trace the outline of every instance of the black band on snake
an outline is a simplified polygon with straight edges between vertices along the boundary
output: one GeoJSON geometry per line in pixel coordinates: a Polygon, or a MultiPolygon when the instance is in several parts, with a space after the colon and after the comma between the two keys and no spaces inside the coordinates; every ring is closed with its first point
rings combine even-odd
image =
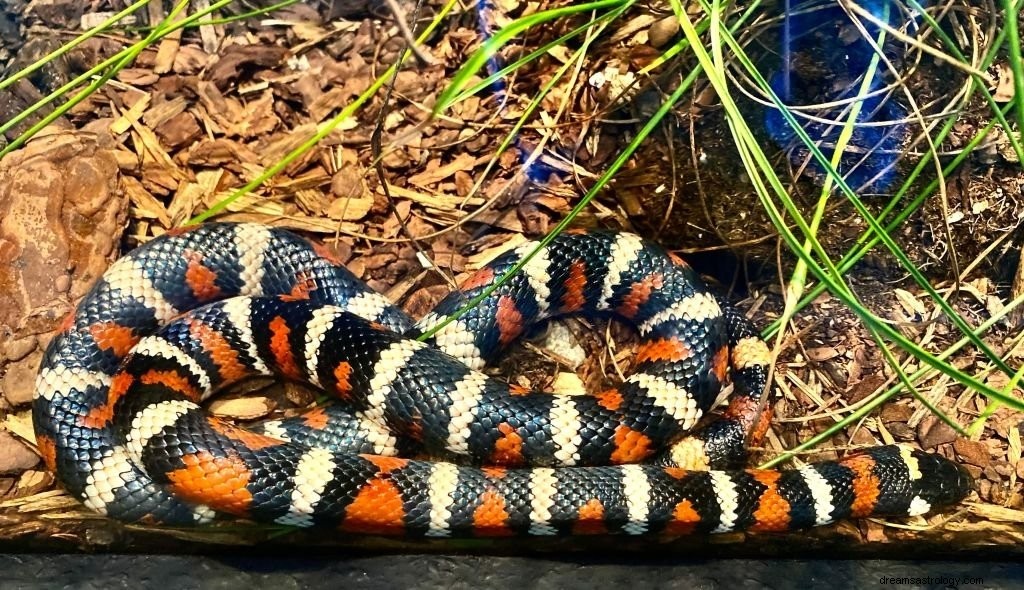
{"type": "Polygon", "coordinates": [[[205,523],[225,514],[285,525],[334,527],[345,531],[413,536],[628,534],[791,530],[867,515],[914,515],[957,502],[972,488],[965,470],[940,456],[894,445],[790,471],[744,470],[745,448],[765,434],[769,417],[758,410],[768,381],[769,351],[744,316],[715,296],[682,260],[630,233],[590,232],[562,233],[493,294],[424,343],[415,339],[492,284],[536,246],[529,242],[487,264],[416,325],[386,299],[370,290],[324,249],[288,232],[259,225],[215,223],[160,237],[115,262],[78,306],[49,347],[37,382],[34,415],[38,446],[66,489],[91,509],[125,521],[178,526],[205,523]],[[489,378],[478,370],[535,322],[566,314],[616,317],[635,326],[641,338],[633,371],[620,386],[599,393],[573,396],[524,391],[489,378]],[[199,404],[211,393],[250,375],[271,374],[312,383],[334,400],[293,418],[242,428],[208,415],[199,404]],[[729,380],[735,386],[724,411],[709,416],[720,390],[729,380]]]}

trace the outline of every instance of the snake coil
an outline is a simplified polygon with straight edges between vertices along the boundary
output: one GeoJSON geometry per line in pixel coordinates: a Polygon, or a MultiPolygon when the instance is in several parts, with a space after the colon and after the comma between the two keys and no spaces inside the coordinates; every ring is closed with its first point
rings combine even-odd
{"type": "Polygon", "coordinates": [[[764,434],[769,420],[759,410],[768,379],[769,351],[743,316],[712,294],[685,262],[630,233],[570,232],[559,236],[476,308],[440,329],[427,343],[415,339],[482,291],[535,247],[531,242],[514,249],[481,269],[417,324],[357,279],[324,248],[283,230],[251,224],[212,223],[155,239],[115,262],[72,313],[47,350],[35,388],[34,421],[39,449],[66,489],[94,511],[129,522],[173,525],[202,524],[222,514],[296,526],[328,526],[351,532],[416,536],[627,534],[792,530],[867,515],[914,515],[957,502],[972,488],[965,470],[940,456],[896,446],[876,447],[843,459],[786,471],[741,469],[746,447],[764,434]],[[633,373],[619,386],[599,393],[573,396],[529,392],[492,380],[478,370],[532,324],[563,314],[619,317],[635,326],[641,338],[633,373]],[[246,376],[274,374],[315,384],[334,399],[299,416],[242,428],[208,415],[199,404],[213,392],[246,376]],[[727,381],[735,385],[723,412],[708,414],[727,381]]]}

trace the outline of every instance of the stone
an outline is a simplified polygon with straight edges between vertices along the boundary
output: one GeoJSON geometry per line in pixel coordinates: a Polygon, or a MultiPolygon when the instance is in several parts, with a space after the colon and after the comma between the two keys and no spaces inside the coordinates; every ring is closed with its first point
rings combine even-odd
{"type": "Polygon", "coordinates": [[[113,143],[109,136],[51,130],[49,134],[38,137],[0,161],[0,340],[5,343],[0,351],[0,374],[4,397],[12,404],[29,402],[42,351],[54,330],[117,255],[127,213],[127,201],[121,189],[119,171],[113,143]]]}
{"type": "Polygon", "coordinates": [[[26,444],[19,440],[7,431],[0,430],[0,473],[19,473],[27,470],[37,465],[40,461],[40,457],[29,448],[26,444]]]}

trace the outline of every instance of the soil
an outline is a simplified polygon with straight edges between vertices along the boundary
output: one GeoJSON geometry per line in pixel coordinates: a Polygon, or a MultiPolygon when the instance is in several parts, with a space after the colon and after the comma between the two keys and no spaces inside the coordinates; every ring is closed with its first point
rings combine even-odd
{"type": "MultiPolygon", "coordinates": [[[[155,532],[86,514],[36,461],[28,406],[32,380],[49,334],[106,265],[122,253],[206,211],[277,162],[350,103],[397,59],[405,43],[384,3],[349,3],[345,6],[292,5],[272,15],[200,27],[146,49],[111,81],[0,163],[0,294],[0,544],[35,549],[194,551],[215,545],[349,546],[375,550],[572,551],[611,547],[637,553],[652,551],[651,542],[608,540],[538,542],[406,543],[380,539],[318,538],[302,532],[281,537],[237,525],[203,532],[155,532]]],[[[694,64],[679,60],[654,71],[619,100],[614,88],[681,34],[664,25],[668,6],[640,4],[591,47],[579,73],[557,84],[508,151],[498,153],[506,133],[579,42],[557,47],[434,121],[429,111],[453,74],[488,34],[517,17],[559,4],[502,0],[485,10],[467,9],[448,18],[426,45],[434,64],[411,60],[360,111],[266,184],[227,206],[217,219],[255,221],[294,229],[326,242],[368,284],[420,317],[458,281],[502,249],[551,230],[634,137],[646,119],[694,64]],[[425,271],[419,253],[435,263],[425,271]]],[[[737,157],[719,99],[704,81],[677,107],[574,224],[635,230],[680,252],[762,326],[783,312],[782,283],[795,265],[764,212],[737,157]]],[[[850,448],[908,441],[964,462],[979,481],[977,492],[958,509],[896,523],[866,520],[793,535],[741,535],[671,541],[655,549],[713,555],[821,553],[888,556],[894,543],[906,557],[1021,547],[1024,504],[1019,414],[1001,407],[972,436],[961,436],[906,394],[882,405],[873,415],[798,460],[831,459],[850,448]]],[[[998,131],[944,182],[943,189],[890,235],[971,325],[980,324],[1017,295],[1010,287],[1017,272],[1024,172],[998,131]]],[[[767,443],[754,454],[767,460],[813,436],[896,382],[878,346],[852,312],[826,293],[798,313],[776,348],[776,414],[767,443]]],[[[493,371],[518,385],[548,389],[572,373],[592,389],[614,380],[631,355],[629,330],[572,320],[565,324],[582,353],[578,365],[536,343],[520,344],[493,371]]],[[[877,248],[848,271],[846,279],[868,308],[933,353],[943,351],[960,335],[886,250],[877,248]]],[[[839,15],[817,11],[813,28],[791,46],[795,102],[817,105],[852,84],[862,46],[839,15]]],[[[880,213],[889,201],[893,181],[907,176],[924,148],[910,125],[882,137],[858,131],[841,166],[850,176],[870,211],[880,213]],[[865,152],[892,156],[858,165],[865,152]]],[[[71,38],[81,20],[53,0],[30,12],[14,2],[0,26],[7,75],[71,38]]],[[[799,207],[809,215],[819,199],[821,176],[785,129],[749,96],[741,104],[799,207]]],[[[131,33],[99,35],[0,95],[0,122],[125,46],[131,33]]],[[[940,113],[965,80],[961,71],[894,45],[886,50],[909,72],[904,84],[926,114],[940,113]]],[[[259,381],[226,395],[214,411],[247,420],[295,414],[316,396],[300,386],[259,381]]],[[[986,410],[987,400],[940,376],[917,383],[918,391],[964,427],[986,410]]],[[[828,253],[839,258],[867,227],[848,201],[834,196],[826,209],[819,237],[828,253]]],[[[770,10],[740,37],[764,71],[779,72],[780,20],[770,10]]],[[[939,150],[945,164],[992,116],[978,99],[962,108],[952,134],[939,150]]],[[[565,18],[532,30],[503,48],[496,63],[507,63],[583,23],[565,18]]],[[[998,389],[1009,382],[985,357],[968,346],[952,357],[953,365],[998,389]]],[[[1020,362],[1019,327],[1011,317],[983,336],[1013,366],[1020,362]]],[[[442,3],[427,0],[417,16],[413,2],[400,3],[413,29],[421,31],[442,3]]],[[[8,142],[46,114],[45,110],[5,133],[8,142]]],[[[120,9],[100,0],[89,5],[90,12],[120,9]]],[[[936,178],[927,168],[914,191],[936,178]]],[[[135,24],[162,15],[156,6],[135,24]]],[[[837,116],[838,110],[818,109],[818,116],[837,116]]]]}

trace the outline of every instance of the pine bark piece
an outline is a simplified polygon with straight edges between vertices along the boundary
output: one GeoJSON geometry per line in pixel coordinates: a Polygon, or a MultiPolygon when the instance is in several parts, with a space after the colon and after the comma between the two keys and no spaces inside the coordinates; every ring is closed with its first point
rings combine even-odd
{"type": "Polygon", "coordinates": [[[0,391],[13,406],[30,401],[36,373],[49,335],[116,256],[127,213],[127,200],[121,189],[119,168],[112,139],[89,134],[60,132],[33,140],[24,148],[8,155],[0,164],[0,335],[0,391]]]}

